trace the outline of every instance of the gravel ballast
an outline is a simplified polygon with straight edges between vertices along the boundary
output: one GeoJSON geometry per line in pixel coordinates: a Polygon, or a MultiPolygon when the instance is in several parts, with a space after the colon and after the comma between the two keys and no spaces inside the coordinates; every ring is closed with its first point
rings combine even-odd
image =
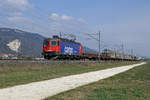
{"type": "Polygon", "coordinates": [[[77,87],[81,86],[98,81],[102,79],[104,79],[113,76],[122,72],[124,72],[133,68],[140,65],[147,64],[143,62],[143,63],[131,65],[119,67],[113,68],[97,71],[91,72],[75,75],[68,76],[54,79],[39,82],[35,82],[28,84],[24,85],[20,85],[8,88],[0,89],[0,100],[41,100],[50,96],[52,96],[65,91],[76,88],[77,87]]]}

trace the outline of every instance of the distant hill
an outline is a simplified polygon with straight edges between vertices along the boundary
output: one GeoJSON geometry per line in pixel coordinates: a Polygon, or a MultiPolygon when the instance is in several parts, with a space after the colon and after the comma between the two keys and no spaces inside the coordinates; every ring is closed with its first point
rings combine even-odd
{"type": "MultiPolygon", "coordinates": [[[[18,51],[19,54],[21,54],[25,56],[41,56],[43,41],[46,37],[40,35],[35,33],[26,32],[21,30],[8,28],[0,28],[0,54],[10,54],[8,53],[16,55],[18,51]]],[[[83,47],[83,52],[93,53],[97,52],[96,51],[87,47],[83,47]]]]}
{"type": "MultiPolygon", "coordinates": [[[[38,34],[27,32],[16,29],[4,28],[0,28],[0,53],[4,53],[9,54],[7,53],[16,54],[16,52],[9,47],[8,44],[15,40],[18,40],[21,44],[19,49],[18,52],[24,55],[29,56],[37,56],[41,55],[42,49],[42,47],[43,41],[45,37],[42,36],[38,34]]],[[[13,44],[15,44],[14,42],[13,44]]]]}

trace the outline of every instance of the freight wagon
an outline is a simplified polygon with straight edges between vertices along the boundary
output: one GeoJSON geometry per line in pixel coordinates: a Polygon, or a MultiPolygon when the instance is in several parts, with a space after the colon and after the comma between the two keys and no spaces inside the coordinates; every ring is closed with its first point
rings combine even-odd
{"type": "Polygon", "coordinates": [[[104,60],[119,60],[130,61],[134,61],[138,59],[136,58],[138,57],[127,54],[125,54],[111,50],[106,49],[102,51],[104,52],[101,53],[101,59],[104,60]]]}

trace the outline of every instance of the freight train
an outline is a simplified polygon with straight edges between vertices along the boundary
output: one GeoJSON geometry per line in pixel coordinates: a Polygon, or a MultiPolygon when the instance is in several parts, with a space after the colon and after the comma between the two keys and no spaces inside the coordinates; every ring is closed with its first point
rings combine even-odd
{"type": "Polygon", "coordinates": [[[57,36],[53,36],[52,38],[48,38],[44,40],[43,45],[43,50],[42,55],[43,55],[45,59],[65,59],[78,60],[82,59],[97,60],[99,59],[104,60],[127,60],[129,61],[138,60],[138,58],[134,56],[126,54],[118,53],[118,52],[106,49],[104,50],[103,51],[100,56],[96,53],[91,53],[83,52],[83,45],[82,47],[81,43],[73,41],[74,40],[64,39],[66,38],[61,38],[57,36]]]}

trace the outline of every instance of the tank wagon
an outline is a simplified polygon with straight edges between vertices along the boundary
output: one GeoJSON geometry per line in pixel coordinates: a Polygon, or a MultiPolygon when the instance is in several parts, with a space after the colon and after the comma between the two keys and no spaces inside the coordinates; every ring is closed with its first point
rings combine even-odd
{"type": "Polygon", "coordinates": [[[53,36],[53,38],[48,38],[44,40],[43,47],[43,53],[42,53],[45,59],[50,59],[54,58],[61,59],[81,59],[82,53],[82,45],[80,43],[67,39],[61,38],[57,36],[53,36]]]}

